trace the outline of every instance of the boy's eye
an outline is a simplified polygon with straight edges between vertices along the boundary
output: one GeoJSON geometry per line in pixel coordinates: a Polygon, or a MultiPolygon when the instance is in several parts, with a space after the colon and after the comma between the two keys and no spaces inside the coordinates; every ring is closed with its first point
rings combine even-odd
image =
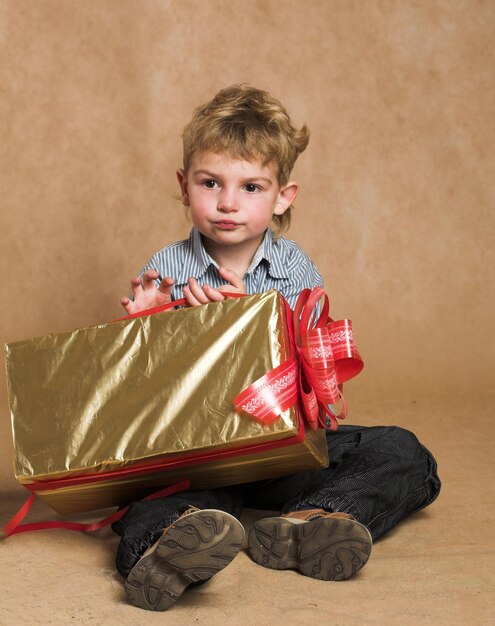
{"type": "Polygon", "coordinates": [[[245,187],[246,191],[252,193],[258,190],[259,188],[258,186],[253,183],[249,183],[245,185],[245,187]]]}
{"type": "Polygon", "coordinates": [[[214,189],[216,185],[217,184],[215,180],[210,179],[206,179],[208,180],[203,181],[203,185],[208,189],[214,189]]]}

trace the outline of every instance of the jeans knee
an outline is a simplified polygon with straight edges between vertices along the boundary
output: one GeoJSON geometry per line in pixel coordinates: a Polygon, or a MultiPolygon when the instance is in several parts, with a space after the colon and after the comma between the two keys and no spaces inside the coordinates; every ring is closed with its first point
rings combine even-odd
{"type": "Polygon", "coordinates": [[[419,456],[424,456],[424,449],[417,437],[414,433],[404,428],[397,426],[388,427],[388,435],[389,439],[393,444],[395,448],[401,450],[401,456],[405,458],[415,458],[419,456]]]}
{"type": "Polygon", "coordinates": [[[414,465],[422,468],[426,484],[430,492],[430,501],[433,501],[437,496],[440,490],[441,483],[437,471],[437,463],[435,458],[432,454],[418,439],[415,434],[408,430],[400,427],[395,426],[391,427],[391,437],[397,450],[398,450],[402,458],[410,460],[414,465]]]}

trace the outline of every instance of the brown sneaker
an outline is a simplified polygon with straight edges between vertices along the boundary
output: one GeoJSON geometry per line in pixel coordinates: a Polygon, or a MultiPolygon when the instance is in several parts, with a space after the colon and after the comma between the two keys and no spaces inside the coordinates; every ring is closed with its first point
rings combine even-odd
{"type": "Polygon", "coordinates": [[[365,565],[370,555],[372,546],[372,538],[367,528],[350,515],[343,513],[329,513],[321,509],[312,509],[293,512],[281,517],[264,518],[255,522],[250,531],[248,539],[248,550],[253,560],[262,566],[274,569],[297,569],[303,574],[317,579],[337,581],[349,578],[365,565]]]}
{"type": "Polygon", "coordinates": [[[236,518],[226,512],[210,509],[189,509],[173,524],[165,530],[158,541],[147,550],[130,572],[125,583],[125,587],[129,601],[134,605],[147,610],[164,611],[174,603],[191,583],[207,580],[228,565],[240,551],[244,537],[244,528],[236,518]]]}

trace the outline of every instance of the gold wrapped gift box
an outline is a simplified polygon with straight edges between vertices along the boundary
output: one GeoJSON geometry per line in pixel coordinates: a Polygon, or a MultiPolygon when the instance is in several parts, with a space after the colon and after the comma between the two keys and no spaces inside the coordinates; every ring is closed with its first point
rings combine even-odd
{"type": "Polygon", "coordinates": [[[276,291],[191,308],[179,309],[13,343],[5,346],[14,446],[16,480],[39,495],[59,513],[72,513],[120,504],[183,478],[191,480],[191,488],[212,488],[269,478],[325,466],[329,463],[324,431],[304,431],[297,405],[283,412],[277,420],[267,426],[246,414],[237,414],[231,401],[236,395],[291,356],[284,301],[276,291]]]}

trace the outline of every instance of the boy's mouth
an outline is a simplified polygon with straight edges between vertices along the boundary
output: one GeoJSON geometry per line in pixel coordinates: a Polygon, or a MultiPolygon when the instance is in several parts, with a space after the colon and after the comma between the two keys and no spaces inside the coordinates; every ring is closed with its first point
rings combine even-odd
{"type": "Polygon", "coordinates": [[[221,220],[214,222],[215,226],[220,229],[227,230],[231,230],[237,228],[240,224],[234,221],[230,220],[221,220]]]}

